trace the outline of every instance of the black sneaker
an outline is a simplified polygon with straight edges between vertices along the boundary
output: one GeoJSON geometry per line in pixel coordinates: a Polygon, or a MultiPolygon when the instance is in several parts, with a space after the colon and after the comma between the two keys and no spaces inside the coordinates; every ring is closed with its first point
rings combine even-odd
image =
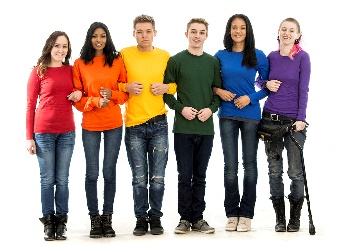
{"type": "Polygon", "coordinates": [[[148,222],[147,218],[141,217],[139,218],[137,218],[136,226],[133,232],[133,234],[137,236],[141,236],[146,234],[148,230],[148,222]]]}
{"type": "Polygon", "coordinates": [[[104,237],[115,237],[115,232],[112,227],[112,223],[111,221],[112,215],[110,214],[105,214],[101,215],[102,228],[102,232],[104,237]]]}
{"type": "Polygon", "coordinates": [[[150,219],[150,227],[151,231],[150,231],[152,235],[159,235],[163,234],[164,230],[161,224],[161,221],[159,217],[153,216],[150,219]]]}
{"type": "Polygon", "coordinates": [[[101,238],[103,233],[102,230],[101,218],[100,215],[90,215],[91,223],[90,238],[101,238]]]}

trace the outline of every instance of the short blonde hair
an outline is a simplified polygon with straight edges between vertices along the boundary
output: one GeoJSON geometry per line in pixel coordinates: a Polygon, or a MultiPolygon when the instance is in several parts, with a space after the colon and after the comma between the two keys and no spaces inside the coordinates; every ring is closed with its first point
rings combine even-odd
{"type": "Polygon", "coordinates": [[[143,14],[138,16],[134,19],[133,23],[133,27],[134,29],[136,28],[136,24],[139,23],[151,23],[153,27],[153,30],[155,30],[155,22],[153,17],[148,15],[143,14]]]}
{"type": "Polygon", "coordinates": [[[204,24],[206,28],[206,31],[208,31],[208,25],[209,25],[207,21],[203,18],[193,18],[188,22],[187,27],[187,32],[189,28],[190,28],[191,24],[195,23],[204,24]]]}

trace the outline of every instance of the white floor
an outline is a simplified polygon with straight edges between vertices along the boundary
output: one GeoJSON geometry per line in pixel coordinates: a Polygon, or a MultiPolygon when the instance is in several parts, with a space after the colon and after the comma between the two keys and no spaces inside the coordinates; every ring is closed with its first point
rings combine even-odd
{"type": "MultiPolygon", "coordinates": [[[[124,143],[122,145],[117,167],[117,191],[115,201],[113,219],[113,227],[116,232],[116,237],[112,238],[93,239],[89,238],[90,221],[87,210],[84,189],[85,164],[80,133],[78,126],[77,141],[71,166],[69,183],[70,191],[68,234],[68,239],[64,241],[45,242],[43,238],[43,226],[38,219],[41,215],[39,173],[36,157],[28,155],[23,147],[21,151],[9,150],[6,154],[19,159],[18,163],[5,162],[9,171],[2,175],[2,182],[5,186],[2,195],[2,217],[1,228],[7,239],[19,246],[29,244],[29,246],[48,246],[52,245],[81,246],[107,245],[126,246],[140,243],[147,244],[181,244],[186,245],[195,244],[199,245],[208,244],[218,246],[233,243],[237,246],[244,246],[252,244],[271,244],[275,246],[294,246],[298,244],[319,244],[332,238],[337,230],[335,208],[333,204],[333,193],[329,191],[330,175],[323,166],[319,165],[317,160],[321,160],[323,164],[327,164],[318,151],[311,146],[314,142],[307,143],[305,160],[313,220],[316,231],[315,235],[309,235],[309,220],[306,200],[304,203],[301,220],[301,230],[296,233],[278,233],[274,232],[275,217],[271,202],[269,198],[269,188],[267,170],[267,166],[262,143],[260,143],[258,160],[259,172],[255,216],[252,222],[252,230],[246,233],[232,232],[226,232],[224,228],[226,221],[223,205],[224,196],[222,151],[218,135],[216,135],[213,152],[207,173],[206,198],[206,209],[203,217],[217,230],[214,234],[204,234],[196,232],[190,232],[185,235],[177,235],[172,232],[180,219],[177,210],[177,176],[174,151],[171,143],[169,155],[169,160],[166,172],[166,189],[163,204],[163,214],[162,223],[165,231],[163,235],[155,236],[148,233],[144,236],[134,236],[132,232],[135,225],[133,206],[130,168],[127,162],[124,143]]],[[[102,179],[100,175],[99,186],[99,200],[103,198],[102,179]]],[[[285,191],[289,194],[289,182],[285,172],[285,191]]],[[[289,215],[289,206],[287,202],[287,215],[289,215]]],[[[240,179],[242,179],[242,170],[240,170],[240,179]]],[[[174,136],[170,133],[170,139],[174,136]]]]}

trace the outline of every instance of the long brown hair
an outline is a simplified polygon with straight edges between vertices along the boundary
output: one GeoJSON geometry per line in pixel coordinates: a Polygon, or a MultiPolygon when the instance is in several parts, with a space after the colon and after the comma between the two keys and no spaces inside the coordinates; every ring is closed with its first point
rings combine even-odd
{"type": "Polygon", "coordinates": [[[61,31],[54,31],[48,38],[45,43],[44,47],[43,47],[41,56],[39,58],[35,67],[39,67],[38,73],[39,77],[43,77],[51,61],[51,51],[53,47],[55,44],[56,40],[59,36],[63,36],[67,38],[68,42],[68,51],[66,56],[62,64],[67,65],[69,65],[69,60],[71,56],[71,46],[70,41],[68,36],[65,32],[61,31]]]}

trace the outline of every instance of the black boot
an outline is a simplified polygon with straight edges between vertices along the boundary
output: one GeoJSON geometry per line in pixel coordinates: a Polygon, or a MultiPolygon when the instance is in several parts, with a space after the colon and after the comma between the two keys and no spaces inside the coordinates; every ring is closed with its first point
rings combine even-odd
{"type": "Polygon", "coordinates": [[[290,217],[289,222],[287,227],[287,231],[290,232],[295,232],[299,231],[300,227],[300,221],[301,211],[304,200],[304,198],[301,199],[297,201],[295,201],[290,198],[289,197],[290,207],[290,217]]]}
{"type": "Polygon", "coordinates": [[[55,240],[55,216],[51,214],[49,215],[47,215],[39,219],[44,226],[44,238],[46,241],[50,241],[55,240]]]}
{"type": "Polygon", "coordinates": [[[278,232],[286,232],[286,227],[285,208],[285,204],[283,196],[282,198],[276,199],[271,198],[276,215],[276,220],[275,231],[278,232]]]}
{"type": "Polygon", "coordinates": [[[65,215],[63,216],[56,216],[56,225],[55,223],[56,231],[56,240],[66,240],[67,236],[66,234],[67,230],[66,225],[68,217],[69,216],[65,215]]]}
{"type": "Polygon", "coordinates": [[[104,214],[102,215],[101,216],[102,228],[103,236],[106,237],[115,237],[115,232],[112,227],[111,225],[112,225],[111,219],[112,215],[110,214],[104,214]]]}
{"type": "Polygon", "coordinates": [[[141,236],[146,234],[148,230],[148,222],[147,218],[143,217],[139,217],[141,218],[137,218],[136,226],[133,232],[133,234],[137,236],[141,236]]]}
{"type": "Polygon", "coordinates": [[[90,238],[101,238],[103,233],[102,230],[101,218],[100,215],[90,215],[91,223],[90,238]]]}
{"type": "Polygon", "coordinates": [[[151,234],[154,235],[159,235],[163,234],[164,230],[161,224],[161,221],[159,217],[151,216],[149,223],[150,224],[151,234]]]}

